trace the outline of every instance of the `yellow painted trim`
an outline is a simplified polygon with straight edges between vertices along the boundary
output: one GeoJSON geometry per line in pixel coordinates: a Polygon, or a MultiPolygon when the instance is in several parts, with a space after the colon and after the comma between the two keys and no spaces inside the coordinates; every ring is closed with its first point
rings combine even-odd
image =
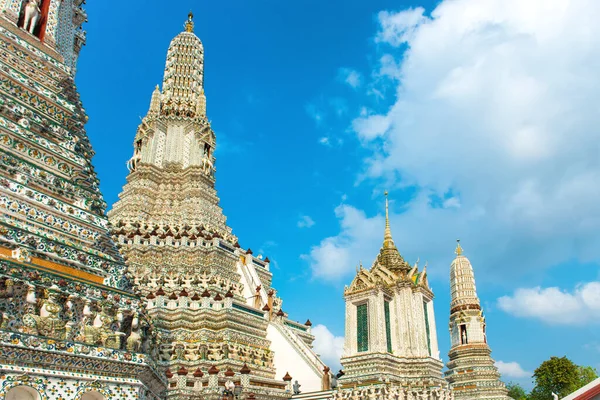
{"type": "MultiPolygon", "coordinates": [[[[104,277],[74,268],[36,257],[32,257],[30,263],[35,267],[41,267],[44,269],[54,271],[84,280],[98,284],[104,284],[104,277]]],[[[0,255],[4,258],[9,258],[13,262],[24,264],[18,260],[12,258],[12,250],[8,248],[0,246],[0,255]]]]}

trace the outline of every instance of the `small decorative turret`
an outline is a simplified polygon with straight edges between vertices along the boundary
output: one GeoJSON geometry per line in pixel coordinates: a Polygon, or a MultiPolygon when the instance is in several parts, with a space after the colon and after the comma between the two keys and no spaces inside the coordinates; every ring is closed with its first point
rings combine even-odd
{"type": "Polygon", "coordinates": [[[161,94],[160,90],[159,85],[156,85],[156,87],[152,95],[148,115],[153,116],[157,116],[160,114],[161,94]]]}
{"type": "Polygon", "coordinates": [[[448,370],[445,374],[448,381],[453,387],[457,399],[508,399],[506,389],[500,380],[500,376],[491,356],[491,349],[487,343],[486,330],[486,323],[476,291],[475,279],[472,265],[465,255],[458,239],[455,251],[456,256],[450,267],[451,305],[449,326],[451,338],[451,346],[449,354],[448,370]]]}

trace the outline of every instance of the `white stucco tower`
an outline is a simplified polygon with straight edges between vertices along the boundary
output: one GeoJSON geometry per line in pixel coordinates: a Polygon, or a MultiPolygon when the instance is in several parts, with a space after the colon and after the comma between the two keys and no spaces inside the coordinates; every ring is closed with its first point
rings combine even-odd
{"type": "Polygon", "coordinates": [[[345,288],[344,296],[346,303],[345,347],[342,362],[344,374],[340,379],[341,388],[367,387],[367,392],[378,385],[382,385],[379,391],[403,391],[406,395],[417,395],[421,398],[432,398],[447,394],[445,382],[442,377],[442,363],[439,357],[433,303],[433,293],[428,284],[426,266],[420,271],[416,262],[412,267],[401,256],[392,238],[388,214],[388,203],[386,198],[386,221],[383,245],[371,268],[367,270],[361,266],[350,286],[345,288]]]}
{"type": "Polygon", "coordinates": [[[456,249],[456,257],[451,264],[450,271],[451,299],[451,312],[449,325],[451,341],[451,347],[447,367],[446,378],[453,388],[456,398],[463,399],[508,399],[506,388],[500,380],[500,375],[490,355],[491,350],[487,342],[486,331],[486,324],[477,294],[473,269],[469,260],[464,255],[459,242],[456,249]]]}

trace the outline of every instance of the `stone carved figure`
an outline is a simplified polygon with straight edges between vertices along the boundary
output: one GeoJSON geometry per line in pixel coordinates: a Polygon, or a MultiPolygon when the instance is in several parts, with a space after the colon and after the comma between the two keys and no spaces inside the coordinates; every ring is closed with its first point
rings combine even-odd
{"type": "Polygon", "coordinates": [[[182,279],[183,281],[183,287],[188,288],[186,289],[191,289],[195,277],[192,275],[187,275],[182,279]]]}
{"type": "Polygon", "coordinates": [[[185,359],[189,361],[197,361],[201,359],[201,352],[200,345],[196,344],[196,345],[189,344],[191,345],[186,346],[185,353],[185,359]]]}
{"type": "Polygon", "coordinates": [[[158,282],[160,278],[156,274],[152,274],[149,278],[149,282],[148,286],[153,288],[158,287],[158,282]]]}
{"type": "Polygon", "coordinates": [[[205,271],[200,277],[199,280],[201,288],[207,289],[209,284],[209,276],[208,276],[205,271]]]}
{"type": "Polygon", "coordinates": [[[133,172],[141,161],[141,141],[138,141],[135,147],[134,154],[131,159],[127,162],[127,167],[130,172],[133,172]]]}
{"type": "Polygon", "coordinates": [[[209,345],[208,360],[216,361],[220,361],[223,357],[222,350],[220,345],[216,343],[209,345]]]}
{"type": "Polygon", "coordinates": [[[261,293],[262,286],[258,285],[255,290],[254,303],[254,308],[260,309],[262,308],[262,304],[261,293]]]}
{"type": "Polygon", "coordinates": [[[338,383],[336,375],[333,375],[331,378],[331,389],[335,390],[336,389],[338,388],[338,383]]]}
{"type": "Polygon", "coordinates": [[[41,16],[41,11],[39,7],[40,0],[28,0],[24,8],[24,13],[23,28],[32,34],[34,33],[35,28],[36,28],[41,16]]]}
{"type": "Polygon", "coordinates": [[[175,346],[175,351],[171,359],[174,360],[183,360],[185,357],[185,345],[182,343],[177,343],[175,346]]]}
{"type": "Polygon", "coordinates": [[[169,361],[171,358],[173,351],[172,352],[173,345],[171,344],[162,344],[160,347],[160,356],[162,361],[169,361]]]}
{"type": "Polygon", "coordinates": [[[367,398],[370,400],[375,400],[377,399],[377,395],[374,388],[372,386],[368,389],[367,394],[367,398]]]}
{"type": "Polygon", "coordinates": [[[131,332],[129,336],[126,341],[126,348],[128,351],[137,352],[141,349],[142,339],[142,331],[140,325],[138,313],[134,313],[133,318],[131,324],[131,332]]]}
{"type": "MultiPolygon", "coordinates": [[[[63,310],[62,306],[58,304],[58,298],[59,292],[51,288],[45,291],[46,298],[42,300],[38,315],[31,313],[25,314],[23,318],[23,328],[24,332],[56,339],[65,339],[67,335],[67,331],[66,322],[61,319],[60,314],[63,310]]],[[[31,301],[35,301],[35,288],[30,287],[28,291],[27,298],[31,301]]]]}
{"type": "Polygon", "coordinates": [[[210,156],[206,155],[201,159],[201,164],[203,172],[210,176],[211,176],[214,171],[214,167],[212,161],[210,160],[210,156]]]}
{"type": "Polygon", "coordinates": [[[118,332],[113,329],[113,325],[119,322],[118,317],[113,314],[112,306],[106,302],[101,305],[101,311],[98,313],[90,315],[91,324],[84,327],[85,344],[99,344],[110,348],[119,349],[121,346],[121,339],[125,334],[122,332],[118,332]]]}
{"type": "Polygon", "coordinates": [[[389,391],[388,396],[387,398],[390,400],[404,399],[404,394],[402,389],[397,387],[398,386],[392,386],[389,391]]]}
{"type": "Polygon", "coordinates": [[[174,275],[170,274],[165,276],[164,277],[165,286],[169,288],[174,288],[177,286],[178,278],[177,276],[172,276],[174,275]]]}
{"type": "Polygon", "coordinates": [[[296,380],[292,387],[293,389],[294,394],[297,395],[301,393],[300,389],[301,385],[299,384],[297,380],[296,380]]]}
{"type": "Polygon", "coordinates": [[[238,356],[239,350],[239,345],[234,344],[230,347],[229,358],[235,360],[239,360],[239,354],[238,356]]]}

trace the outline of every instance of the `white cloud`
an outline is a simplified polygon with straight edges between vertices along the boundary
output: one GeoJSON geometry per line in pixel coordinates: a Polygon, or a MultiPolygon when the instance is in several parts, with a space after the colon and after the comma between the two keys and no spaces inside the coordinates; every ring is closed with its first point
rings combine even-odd
{"type": "Polygon", "coordinates": [[[399,46],[412,40],[420,27],[428,22],[428,19],[423,15],[425,10],[421,7],[415,8],[396,13],[392,13],[385,11],[379,12],[379,21],[382,28],[377,37],[377,41],[389,43],[394,46],[399,46]]]}
{"type": "Polygon", "coordinates": [[[355,89],[361,86],[362,81],[362,77],[361,73],[355,70],[348,68],[340,68],[338,72],[338,78],[343,82],[355,89]]]}
{"type": "Polygon", "coordinates": [[[373,254],[377,246],[377,236],[383,237],[383,218],[377,217],[369,219],[363,212],[350,205],[342,204],[335,209],[336,215],[340,221],[342,231],[339,235],[324,239],[319,245],[312,248],[309,255],[303,257],[310,261],[313,276],[326,280],[334,281],[347,276],[354,270],[354,266],[358,265],[361,254],[373,254]]]}
{"type": "Polygon", "coordinates": [[[344,337],[336,336],[332,333],[329,330],[325,325],[319,324],[312,328],[311,332],[315,337],[314,345],[313,349],[320,357],[325,364],[334,372],[338,371],[341,368],[340,359],[342,355],[344,344],[344,337]]]}
{"type": "Polygon", "coordinates": [[[526,371],[516,362],[510,362],[496,361],[495,364],[503,378],[527,378],[533,375],[531,372],[526,371]]]}
{"type": "Polygon", "coordinates": [[[315,225],[315,221],[309,216],[304,215],[306,216],[301,216],[298,222],[297,221],[297,226],[300,228],[309,228],[315,225]]]}
{"type": "MultiPolygon", "coordinates": [[[[600,262],[600,161],[600,109],[600,23],[600,2],[592,0],[565,1],[561,0],[443,0],[427,17],[422,9],[379,13],[380,30],[377,36],[380,63],[377,70],[363,76],[375,76],[374,88],[396,96],[385,110],[373,111],[372,96],[365,96],[363,111],[351,124],[370,156],[365,160],[364,178],[371,182],[413,187],[417,195],[392,220],[397,245],[412,256],[430,259],[431,270],[447,266],[452,258],[452,241],[460,236],[476,269],[487,271],[486,278],[509,276],[511,271],[521,270],[526,274],[568,261],[600,262]],[[431,196],[442,199],[457,198],[439,206],[429,200],[431,196]]],[[[378,219],[350,206],[344,206],[344,211],[352,210],[363,218],[359,222],[338,208],[341,229],[339,234],[325,239],[310,251],[315,276],[332,276],[344,269],[348,271],[363,257],[375,257],[381,233],[360,230],[360,223],[372,223],[378,219]],[[322,265],[328,266],[327,273],[317,270],[322,265]]]]}
{"type": "Polygon", "coordinates": [[[323,145],[327,146],[331,146],[331,145],[329,137],[323,137],[319,138],[318,142],[323,145]]]}
{"type": "Polygon", "coordinates": [[[498,299],[498,307],[508,313],[518,317],[538,319],[549,324],[579,325],[597,323],[600,319],[600,282],[591,282],[578,286],[571,294],[556,287],[544,288],[537,287],[533,288],[518,288],[512,296],[504,296],[498,299]]]}

